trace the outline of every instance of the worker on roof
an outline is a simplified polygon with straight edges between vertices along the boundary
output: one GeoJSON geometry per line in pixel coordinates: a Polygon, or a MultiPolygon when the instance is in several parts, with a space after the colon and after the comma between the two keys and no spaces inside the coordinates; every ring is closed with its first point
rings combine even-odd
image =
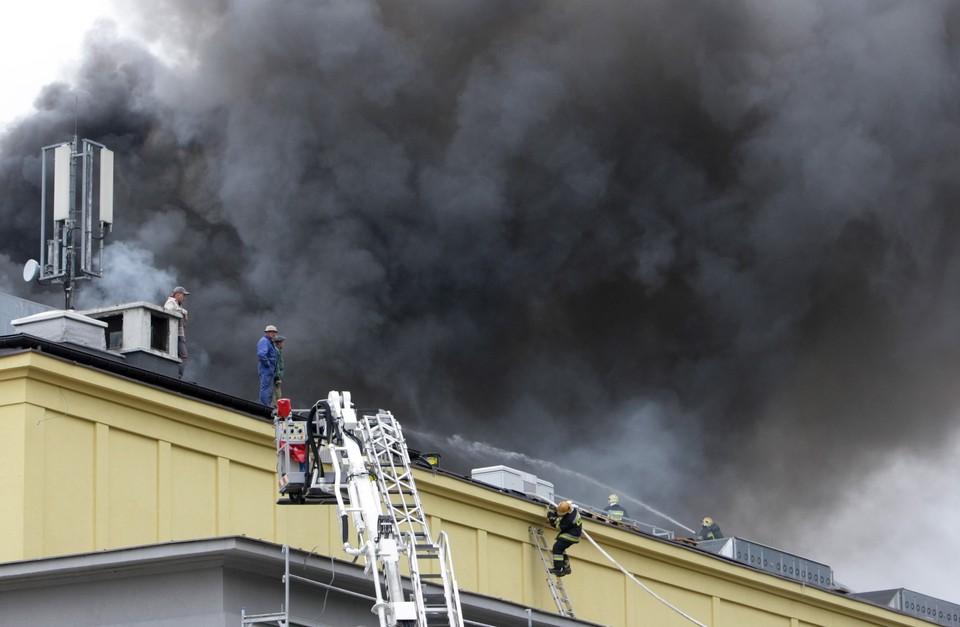
{"type": "Polygon", "coordinates": [[[720,539],[724,537],[719,527],[710,516],[702,518],[702,528],[695,537],[697,541],[716,539],[720,539]]]}
{"type": "Polygon", "coordinates": [[[622,521],[625,517],[629,517],[626,511],[619,503],[619,498],[617,494],[610,494],[608,498],[608,504],[604,509],[607,516],[612,520],[617,521],[622,521]]]}
{"type": "Polygon", "coordinates": [[[274,388],[276,381],[277,353],[274,340],[278,333],[277,327],[273,325],[266,325],[264,335],[257,343],[258,371],[260,381],[259,402],[267,407],[271,407],[274,388]]]}
{"type": "Polygon", "coordinates": [[[274,386],[272,396],[272,406],[276,408],[278,399],[283,398],[282,389],[282,382],[284,375],[284,363],[282,354],[284,348],[285,336],[277,334],[273,340],[276,353],[276,365],[274,379],[274,386]]]}
{"type": "Polygon", "coordinates": [[[570,500],[563,500],[554,508],[549,508],[547,516],[548,522],[559,531],[552,549],[554,567],[549,572],[559,577],[571,574],[572,571],[566,551],[570,546],[579,542],[582,532],[582,522],[579,510],[570,500]]]}
{"type": "Polygon", "coordinates": [[[179,378],[183,378],[185,367],[185,363],[188,358],[188,352],[185,337],[185,323],[188,319],[188,310],[182,306],[186,296],[191,293],[181,286],[176,286],[171,295],[166,301],[164,305],[164,310],[175,312],[181,315],[178,321],[178,336],[177,355],[180,360],[179,369],[179,378]]]}

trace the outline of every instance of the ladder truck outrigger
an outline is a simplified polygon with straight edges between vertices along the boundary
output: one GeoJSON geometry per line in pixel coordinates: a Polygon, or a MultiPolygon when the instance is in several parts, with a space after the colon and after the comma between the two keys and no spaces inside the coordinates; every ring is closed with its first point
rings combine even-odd
{"type": "Polygon", "coordinates": [[[376,599],[371,611],[378,616],[380,627],[427,627],[434,626],[463,627],[460,599],[447,535],[441,531],[435,541],[429,530],[413,477],[410,456],[399,424],[388,410],[354,410],[349,392],[331,391],[326,399],[318,401],[308,410],[291,409],[289,399],[279,399],[275,416],[280,504],[337,504],[344,551],[351,556],[364,558],[365,573],[372,577],[376,599]],[[404,590],[402,567],[404,561],[411,584],[409,593],[404,590]],[[350,541],[349,520],[358,537],[356,547],[350,541]],[[425,587],[429,582],[437,588],[430,594],[425,587]]]}

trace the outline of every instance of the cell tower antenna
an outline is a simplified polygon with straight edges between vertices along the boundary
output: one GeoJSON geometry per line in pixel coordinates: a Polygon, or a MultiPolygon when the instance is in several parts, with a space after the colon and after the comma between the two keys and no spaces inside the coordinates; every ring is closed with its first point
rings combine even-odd
{"type": "Polygon", "coordinates": [[[103,145],[88,139],[79,140],[75,134],[71,141],[47,146],[41,149],[41,247],[39,263],[31,258],[24,266],[24,279],[29,282],[36,280],[42,284],[63,283],[65,296],[65,309],[73,309],[77,281],[103,277],[103,243],[113,224],[114,174],[114,153],[103,145]],[[52,178],[47,169],[52,164],[52,178]]]}

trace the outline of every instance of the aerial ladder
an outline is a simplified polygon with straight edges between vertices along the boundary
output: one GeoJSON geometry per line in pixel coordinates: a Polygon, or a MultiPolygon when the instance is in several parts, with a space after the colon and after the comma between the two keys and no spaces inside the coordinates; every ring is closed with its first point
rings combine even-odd
{"type": "Polygon", "coordinates": [[[380,627],[463,627],[462,611],[449,542],[442,530],[436,539],[431,535],[414,480],[409,453],[399,424],[388,410],[354,410],[349,392],[331,391],[326,399],[319,401],[309,410],[293,410],[288,399],[278,400],[275,421],[278,462],[278,487],[283,504],[335,504],[338,510],[344,552],[363,560],[365,572],[373,581],[376,601],[371,611],[378,616],[380,627]],[[411,583],[409,592],[404,589],[402,567],[404,563],[411,583]],[[350,523],[357,534],[357,545],[350,542],[350,523]],[[426,587],[431,582],[439,593],[426,587]]]}

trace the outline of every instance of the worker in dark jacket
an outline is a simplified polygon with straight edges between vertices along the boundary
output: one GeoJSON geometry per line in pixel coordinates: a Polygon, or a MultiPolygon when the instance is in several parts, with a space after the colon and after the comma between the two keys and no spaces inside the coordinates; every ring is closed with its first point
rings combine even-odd
{"type": "Polygon", "coordinates": [[[710,516],[702,518],[702,527],[699,533],[695,537],[697,541],[716,539],[721,539],[724,537],[719,527],[710,516]]]}
{"type": "Polygon", "coordinates": [[[282,389],[282,381],[284,377],[284,363],[282,354],[284,348],[285,336],[279,334],[273,339],[276,355],[276,365],[274,377],[274,387],[272,395],[272,407],[276,408],[278,399],[283,398],[282,389]]]}
{"type": "Polygon", "coordinates": [[[604,509],[607,516],[612,520],[617,521],[621,521],[628,516],[627,512],[619,503],[619,498],[617,494],[610,494],[608,500],[608,504],[604,509]]]}
{"type": "Polygon", "coordinates": [[[555,509],[548,510],[547,519],[559,532],[552,550],[554,567],[549,572],[559,577],[570,574],[572,571],[566,551],[570,546],[579,542],[582,532],[582,522],[579,510],[570,501],[566,500],[560,502],[555,509]]]}

